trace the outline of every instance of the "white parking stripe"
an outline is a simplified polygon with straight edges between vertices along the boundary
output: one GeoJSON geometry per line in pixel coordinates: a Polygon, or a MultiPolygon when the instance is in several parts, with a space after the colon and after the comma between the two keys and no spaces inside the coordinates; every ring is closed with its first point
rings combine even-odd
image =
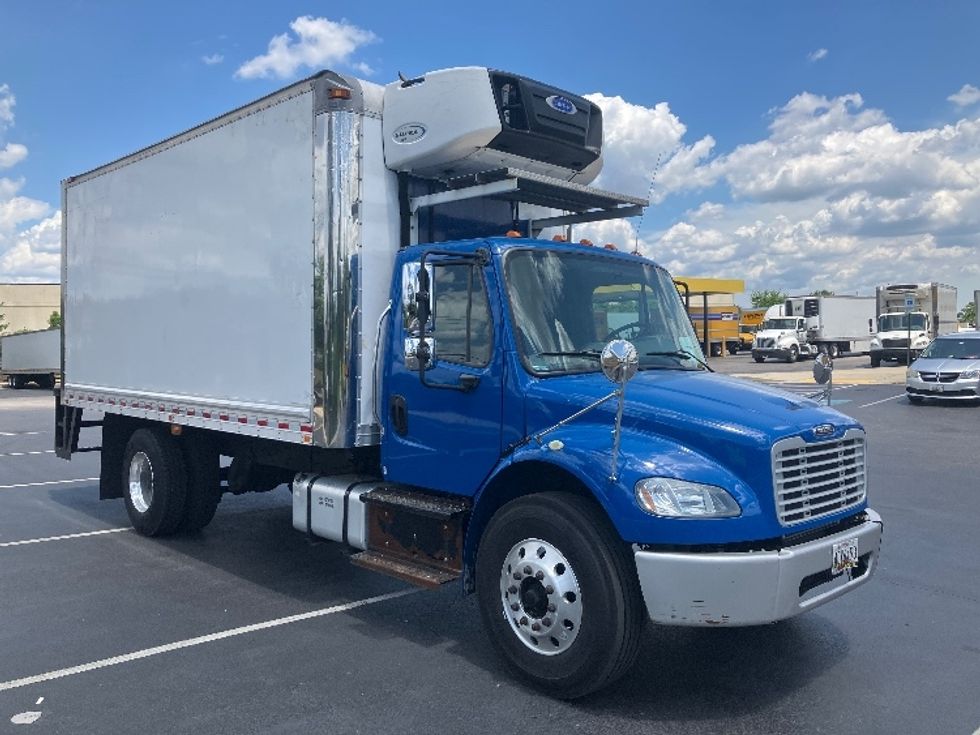
{"type": "Polygon", "coordinates": [[[49,433],[44,431],[27,431],[25,432],[0,432],[0,437],[28,436],[39,435],[49,433]]]}
{"type": "Polygon", "coordinates": [[[905,396],[907,394],[903,393],[898,395],[893,396],[880,400],[865,404],[858,405],[858,407],[867,407],[875,405],[900,398],[905,396]]]}
{"type": "Polygon", "coordinates": [[[70,479],[54,481],[48,481],[29,483],[5,485],[0,485],[0,490],[9,489],[15,489],[33,487],[56,485],[86,482],[98,481],[99,477],[90,477],[86,478],[70,479]]]}
{"type": "Polygon", "coordinates": [[[346,611],[382,602],[415,593],[419,589],[408,589],[286,617],[271,620],[159,646],[153,647],[76,666],[4,682],[0,682],[0,691],[10,690],[124,663],[245,634],[346,611]]]}
{"type": "Polygon", "coordinates": [[[131,527],[117,527],[108,529],[46,537],[37,538],[6,542],[0,542],[0,548],[47,542],[52,541],[72,539],[100,535],[117,533],[131,530],[131,527]]]}
{"type": "Polygon", "coordinates": [[[23,456],[33,455],[50,454],[56,451],[52,449],[53,450],[41,450],[18,452],[0,453],[0,457],[4,457],[23,456]]]}

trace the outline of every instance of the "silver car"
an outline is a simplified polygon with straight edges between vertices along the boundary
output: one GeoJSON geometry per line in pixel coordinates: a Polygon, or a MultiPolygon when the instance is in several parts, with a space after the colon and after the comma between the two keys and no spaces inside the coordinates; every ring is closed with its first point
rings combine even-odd
{"type": "Polygon", "coordinates": [[[977,400],[980,396],[980,330],[943,335],[937,338],[925,348],[907,370],[906,388],[909,402],[920,403],[926,398],[950,400],[977,400]]]}

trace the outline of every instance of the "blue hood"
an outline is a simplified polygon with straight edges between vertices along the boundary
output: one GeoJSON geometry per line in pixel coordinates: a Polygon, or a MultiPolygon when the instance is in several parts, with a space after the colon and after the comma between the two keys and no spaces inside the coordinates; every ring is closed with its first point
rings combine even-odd
{"type": "MultiPolygon", "coordinates": [[[[716,542],[770,538],[788,533],[776,520],[771,473],[771,444],[781,439],[797,435],[812,442],[814,426],[832,424],[834,431],[820,440],[839,438],[849,428],[861,428],[853,419],[809,399],[748,381],[703,371],[643,370],[627,385],[624,412],[620,488],[602,500],[619,508],[610,513],[626,539],[650,542],[650,535],[631,523],[628,529],[616,516],[630,508],[630,516],[638,513],[644,527],[661,526],[652,535],[666,543],[681,543],[687,537],[716,542]],[[632,497],[632,487],[636,480],[654,473],[718,485],[734,492],[743,509],[742,518],[725,520],[659,519],[639,511],[632,497]],[[628,504],[623,505],[623,494],[628,495],[628,504]],[[695,533],[695,525],[704,527],[695,533]]],[[[615,387],[600,374],[592,373],[533,380],[526,389],[526,428],[529,435],[541,431],[611,392],[615,387]]],[[[576,427],[574,443],[566,442],[566,453],[588,453],[584,468],[611,457],[610,431],[614,423],[616,403],[613,399],[571,423],[576,427]]],[[[793,526],[793,533],[824,524],[832,517],[793,526]]],[[[565,427],[554,434],[555,438],[568,433],[565,427]]]]}

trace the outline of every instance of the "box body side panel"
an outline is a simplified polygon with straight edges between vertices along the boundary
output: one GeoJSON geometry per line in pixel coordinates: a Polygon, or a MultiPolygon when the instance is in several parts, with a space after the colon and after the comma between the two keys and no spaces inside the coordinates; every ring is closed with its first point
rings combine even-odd
{"type": "Polygon", "coordinates": [[[7,336],[0,339],[0,371],[10,374],[19,372],[30,373],[60,373],[60,330],[55,329],[7,336]]]}
{"type": "Polygon", "coordinates": [[[312,93],[307,91],[202,131],[200,135],[65,187],[66,227],[64,289],[66,387],[150,395],[226,406],[251,405],[294,416],[310,416],[312,404],[313,232],[312,93]]]}

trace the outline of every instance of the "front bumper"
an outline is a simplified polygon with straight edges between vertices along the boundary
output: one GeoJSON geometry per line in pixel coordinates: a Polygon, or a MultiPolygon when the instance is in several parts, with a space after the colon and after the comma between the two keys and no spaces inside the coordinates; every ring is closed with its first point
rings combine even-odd
{"type": "Polygon", "coordinates": [[[932,381],[924,381],[918,378],[907,378],[906,389],[908,395],[926,398],[931,398],[947,400],[960,400],[973,401],[980,398],[980,380],[976,379],[966,380],[958,380],[947,383],[932,381]]]}
{"type": "Polygon", "coordinates": [[[838,597],[867,582],[875,570],[882,531],[882,521],[877,513],[867,508],[865,523],[813,541],[773,551],[714,553],[691,553],[635,551],[636,567],[648,612],[654,622],[670,625],[699,626],[723,625],[744,626],[770,623],[797,615],[838,597]],[[857,569],[831,577],[833,544],[849,539],[857,539],[859,563],[857,569]]]}
{"type": "Polygon", "coordinates": [[[791,354],[790,349],[774,348],[752,348],[752,354],[753,358],[760,357],[766,358],[771,357],[783,360],[788,359],[791,354]]]}

